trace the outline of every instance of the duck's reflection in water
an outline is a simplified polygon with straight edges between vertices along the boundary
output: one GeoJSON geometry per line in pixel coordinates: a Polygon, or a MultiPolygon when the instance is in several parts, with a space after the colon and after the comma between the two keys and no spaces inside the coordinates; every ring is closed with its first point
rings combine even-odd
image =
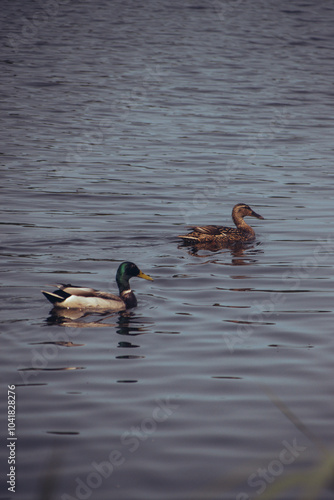
{"type": "Polygon", "coordinates": [[[261,242],[255,242],[249,243],[245,242],[239,242],[231,244],[227,244],[226,242],[213,241],[213,242],[190,244],[184,243],[177,248],[187,248],[188,253],[199,258],[208,258],[212,256],[212,253],[220,252],[221,253],[229,251],[232,257],[231,264],[234,265],[248,265],[257,261],[254,257],[255,255],[263,253],[263,250],[260,248],[261,242]]]}
{"type": "Polygon", "coordinates": [[[50,315],[45,322],[49,325],[56,325],[64,327],[78,328],[101,327],[115,327],[117,324],[117,313],[107,314],[89,313],[89,312],[77,309],[59,309],[55,308],[50,311],[50,315]],[[110,322],[111,317],[115,322],[110,322]]]}
{"type": "Polygon", "coordinates": [[[151,330],[148,327],[153,324],[153,321],[144,317],[138,316],[135,312],[129,311],[131,312],[125,312],[119,315],[117,327],[116,331],[119,335],[134,336],[142,335],[147,333],[151,330]]]}
{"type": "Polygon", "coordinates": [[[147,325],[152,324],[152,320],[144,318],[132,311],[126,311],[115,313],[98,314],[80,310],[65,310],[53,309],[45,322],[49,325],[56,325],[64,327],[77,328],[104,328],[109,327],[116,328],[116,333],[123,335],[134,336],[143,334],[148,332],[147,325]]]}

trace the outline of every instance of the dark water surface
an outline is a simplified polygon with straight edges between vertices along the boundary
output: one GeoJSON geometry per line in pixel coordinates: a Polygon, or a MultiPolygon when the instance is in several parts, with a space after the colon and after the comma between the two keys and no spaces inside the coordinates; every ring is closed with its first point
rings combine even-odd
{"type": "Polygon", "coordinates": [[[1,340],[1,498],[28,500],[165,500],[332,499],[334,438],[333,415],[333,203],[334,5],[327,1],[146,1],[25,1],[2,1],[1,46],[2,103],[1,192],[2,309],[1,340]],[[58,322],[49,316],[50,306],[39,291],[49,284],[65,282],[114,291],[116,269],[121,261],[132,260],[155,281],[132,280],[139,307],[124,314],[103,317],[95,315],[58,322]],[[252,219],[257,242],[242,251],[183,248],[177,238],[189,224],[231,224],[230,211],[236,202],[246,202],[266,220],[252,219]],[[7,385],[16,385],[16,495],[8,491],[7,385]]]}

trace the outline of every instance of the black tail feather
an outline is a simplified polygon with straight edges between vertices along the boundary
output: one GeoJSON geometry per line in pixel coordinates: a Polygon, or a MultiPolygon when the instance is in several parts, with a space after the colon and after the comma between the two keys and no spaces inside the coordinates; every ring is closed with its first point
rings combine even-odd
{"type": "Polygon", "coordinates": [[[60,303],[58,302],[63,302],[66,298],[70,297],[70,294],[62,290],[57,290],[54,292],[47,292],[42,290],[42,292],[47,299],[53,304],[60,303]]]}

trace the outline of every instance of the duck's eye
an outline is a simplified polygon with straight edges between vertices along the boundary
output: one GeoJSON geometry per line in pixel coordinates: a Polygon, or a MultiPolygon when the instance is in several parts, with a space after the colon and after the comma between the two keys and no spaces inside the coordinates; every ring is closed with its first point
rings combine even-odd
{"type": "Polygon", "coordinates": [[[130,270],[133,275],[135,276],[137,275],[139,271],[136,265],[135,264],[131,264],[130,270]]]}

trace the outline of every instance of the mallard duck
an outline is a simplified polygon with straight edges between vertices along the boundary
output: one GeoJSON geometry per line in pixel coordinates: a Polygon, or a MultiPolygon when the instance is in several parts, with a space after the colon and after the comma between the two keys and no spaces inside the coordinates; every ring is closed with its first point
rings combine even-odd
{"type": "Polygon", "coordinates": [[[232,218],[236,226],[236,228],[212,225],[204,226],[197,226],[189,228],[193,231],[186,235],[179,235],[178,237],[182,238],[185,243],[206,243],[219,242],[229,244],[252,241],[255,237],[255,231],[244,221],[244,217],[249,216],[255,217],[259,219],[264,219],[263,217],[255,212],[247,205],[243,203],[238,203],[233,207],[232,214],[232,218]]]}
{"type": "Polygon", "coordinates": [[[136,307],[138,301],[130,287],[129,282],[130,278],[137,277],[153,281],[153,278],[145,274],[132,262],[123,262],[118,268],[116,276],[116,280],[119,291],[119,296],[90,288],[74,286],[67,284],[58,285],[58,289],[53,292],[42,291],[45,297],[52,303],[55,308],[72,309],[76,309],[99,312],[104,311],[122,311],[129,308],[136,307]]]}

